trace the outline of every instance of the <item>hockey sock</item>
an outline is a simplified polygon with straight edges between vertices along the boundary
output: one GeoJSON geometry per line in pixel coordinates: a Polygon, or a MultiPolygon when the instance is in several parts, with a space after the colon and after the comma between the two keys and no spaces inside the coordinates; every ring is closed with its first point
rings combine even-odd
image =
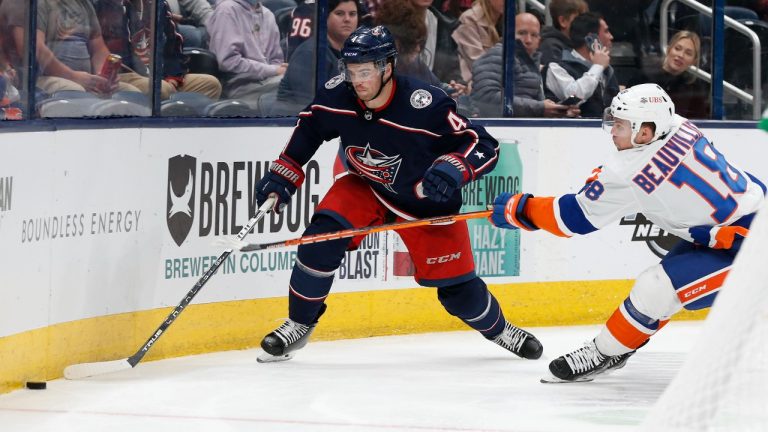
{"type": "Polygon", "coordinates": [[[620,355],[634,350],[643,344],[670,320],[658,320],[650,317],[638,311],[628,297],[616,310],[608,320],[600,333],[595,339],[598,350],[605,355],[620,355]]]}
{"type": "Polygon", "coordinates": [[[478,331],[486,338],[492,339],[502,332],[506,321],[497,300],[488,290],[484,282],[479,278],[475,278],[460,284],[438,288],[438,298],[449,313],[459,318],[472,328],[478,331]]]}
{"type": "MultiPolygon", "coordinates": [[[[320,310],[331,288],[336,270],[342,261],[350,239],[341,239],[303,245],[298,247],[297,258],[291,276],[289,288],[289,316],[292,321],[307,325],[312,324],[317,318],[320,310]]],[[[344,228],[339,222],[325,215],[317,215],[303,235],[310,235],[340,230],[344,228]]]]}

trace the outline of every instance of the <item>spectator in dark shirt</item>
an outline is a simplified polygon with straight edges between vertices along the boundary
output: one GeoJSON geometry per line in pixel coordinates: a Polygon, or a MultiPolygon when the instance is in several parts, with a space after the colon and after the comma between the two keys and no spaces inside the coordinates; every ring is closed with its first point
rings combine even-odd
{"type": "MultiPolygon", "coordinates": [[[[515,33],[516,43],[514,69],[513,73],[514,81],[513,113],[515,117],[574,117],[579,115],[579,108],[564,106],[545,98],[542,82],[539,47],[541,22],[531,13],[519,13],[515,20],[515,33]]],[[[502,115],[503,63],[502,55],[503,45],[498,43],[476,61],[473,67],[473,86],[471,97],[480,117],[498,117],[502,115]]]]}
{"type": "Polygon", "coordinates": [[[673,36],[668,45],[666,55],[661,66],[634,79],[630,84],[631,86],[643,83],[655,83],[659,85],[669,94],[675,105],[675,112],[687,118],[709,118],[710,114],[709,86],[694,75],[687,72],[690,66],[699,66],[701,44],[699,36],[695,33],[688,31],[680,31],[673,36]]]}
{"type": "Polygon", "coordinates": [[[570,25],[577,16],[588,11],[588,4],[583,0],[551,0],[549,7],[549,11],[553,22],[552,26],[547,26],[542,29],[542,38],[540,48],[542,54],[541,59],[542,64],[546,65],[552,62],[556,62],[560,60],[562,55],[562,51],[573,48],[570,38],[570,25]]]}
{"type": "MultiPolygon", "coordinates": [[[[310,38],[298,46],[291,57],[287,70],[278,87],[276,106],[270,111],[270,115],[295,115],[314,99],[315,65],[316,44],[314,38],[310,38]]],[[[338,61],[340,57],[340,51],[346,38],[357,28],[360,9],[359,4],[356,0],[329,0],[329,12],[327,20],[327,30],[328,48],[325,55],[325,79],[321,80],[321,85],[332,77],[338,75],[338,61]]]]}
{"type": "Polygon", "coordinates": [[[580,100],[579,107],[583,117],[602,117],[604,108],[610,105],[612,99],[619,91],[619,85],[615,74],[610,64],[610,50],[613,38],[606,22],[599,14],[589,12],[576,16],[571,25],[571,42],[575,48],[563,52],[561,60],[545,65],[545,94],[551,99],[559,101],[574,97],[580,100]]]}

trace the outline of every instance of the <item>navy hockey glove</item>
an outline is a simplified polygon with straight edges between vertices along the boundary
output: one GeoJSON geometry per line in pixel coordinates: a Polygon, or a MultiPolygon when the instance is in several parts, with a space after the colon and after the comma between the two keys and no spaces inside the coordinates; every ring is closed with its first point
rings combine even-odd
{"type": "Polygon", "coordinates": [[[521,228],[530,231],[538,230],[539,228],[525,216],[524,211],[527,200],[534,196],[531,194],[513,194],[506,192],[497,196],[493,203],[493,212],[489,218],[493,225],[500,228],[513,229],[521,228]]]}
{"type": "Polygon", "coordinates": [[[305,179],[305,175],[300,166],[294,162],[284,158],[280,158],[271,163],[269,171],[256,185],[257,197],[257,203],[259,207],[268,199],[270,195],[274,195],[278,198],[273,208],[278,213],[285,207],[290,200],[292,196],[301,185],[305,179]]]}
{"type": "Polygon", "coordinates": [[[439,157],[425,173],[422,183],[422,191],[424,195],[432,200],[439,202],[444,202],[450,199],[456,191],[469,181],[470,177],[470,170],[461,156],[457,154],[447,154],[439,157]]]}

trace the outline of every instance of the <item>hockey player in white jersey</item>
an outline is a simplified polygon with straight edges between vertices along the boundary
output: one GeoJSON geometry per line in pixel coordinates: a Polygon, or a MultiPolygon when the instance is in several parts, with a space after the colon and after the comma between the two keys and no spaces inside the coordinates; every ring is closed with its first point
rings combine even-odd
{"type": "Polygon", "coordinates": [[[509,229],[544,230],[562,237],[587,234],[613,223],[626,215],[641,212],[652,222],[683,240],[660,261],[638,276],[628,297],[618,307],[595,338],[584,346],[553,360],[548,367],[554,377],[542,381],[591,381],[598,374],[622,367],[631,355],[683,308],[694,310],[710,307],[727,274],[752,220],[766,193],[766,187],[760,180],[731,164],[690,121],[674,113],[674,105],[669,96],[657,84],[642,84],[622,91],[614,98],[603,119],[603,128],[610,133],[618,152],[599,168],[578,193],[552,197],[535,197],[527,193],[516,194],[504,193],[495,198],[491,220],[495,226],[509,229]]]}

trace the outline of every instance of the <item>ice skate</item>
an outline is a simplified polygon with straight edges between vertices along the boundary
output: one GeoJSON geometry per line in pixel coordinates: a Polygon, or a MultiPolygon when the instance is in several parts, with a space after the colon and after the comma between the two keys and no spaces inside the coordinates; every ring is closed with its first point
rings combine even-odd
{"type": "Polygon", "coordinates": [[[549,369],[554,377],[542,378],[541,382],[585,382],[592,381],[596,375],[601,373],[609,369],[617,369],[623,367],[630,354],[626,354],[618,356],[605,356],[598,350],[593,340],[589,342],[582,347],[572,352],[559,357],[549,363],[549,369]]]}
{"type": "Polygon", "coordinates": [[[543,346],[532,334],[513,325],[507,321],[503,331],[495,338],[491,341],[502,347],[523,358],[530,359],[537,359],[541,357],[543,350],[543,346]]]}
{"type": "Polygon", "coordinates": [[[317,324],[319,319],[326,310],[326,305],[323,304],[314,322],[308,325],[298,323],[288,318],[282,325],[272,332],[265,336],[261,343],[261,347],[265,352],[258,357],[257,362],[262,363],[277,362],[289,360],[293,358],[294,352],[304,347],[309,340],[317,324]]]}

